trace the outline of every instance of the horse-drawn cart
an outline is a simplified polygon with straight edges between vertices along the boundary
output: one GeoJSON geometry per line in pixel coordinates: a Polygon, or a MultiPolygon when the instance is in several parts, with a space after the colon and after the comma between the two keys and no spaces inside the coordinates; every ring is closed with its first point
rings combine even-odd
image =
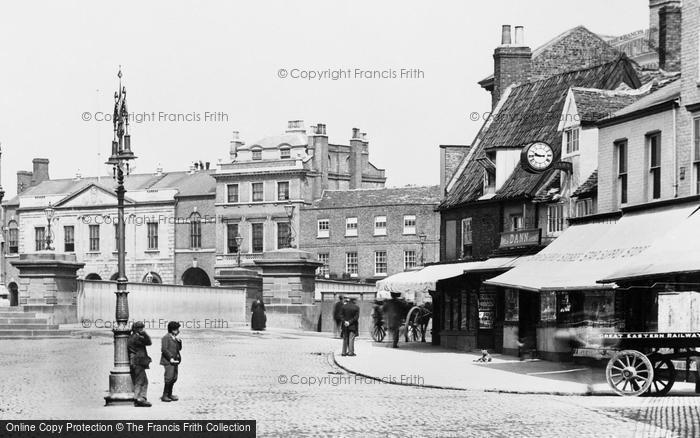
{"type": "Polygon", "coordinates": [[[603,345],[617,351],[613,355],[606,366],[606,378],[608,383],[617,394],[625,396],[636,396],[645,394],[662,396],[668,393],[677,379],[678,373],[674,365],[673,360],[685,360],[685,380],[689,378],[691,361],[695,358],[700,357],[700,351],[695,350],[700,347],[700,332],[680,332],[670,333],[648,332],[614,332],[602,334],[603,345]]]}

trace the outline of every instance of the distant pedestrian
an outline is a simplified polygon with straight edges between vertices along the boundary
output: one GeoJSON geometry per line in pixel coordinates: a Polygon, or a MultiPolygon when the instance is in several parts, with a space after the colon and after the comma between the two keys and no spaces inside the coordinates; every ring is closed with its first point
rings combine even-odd
{"type": "Polygon", "coordinates": [[[164,366],[164,390],[160,401],[167,402],[176,401],[180,398],[172,394],[173,387],[178,378],[178,367],[181,361],[181,356],[180,351],[182,348],[182,341],[178,338],[180,325],[177,321],[170,321],[167,327],[168,333],[162,338],[161,359],[160,364],[164,366]]]}
{"type": "Polygon", "coordinates": [[[349,302],[342,306],[341,313],[343,328],[343,337],[342,356],[356,356],[354,349],[354,341],[359,331],[359,308],[356,304],[356,298],[350,298],[349,302]]]}
{"type": "Polygon", "coordinates": [[[134,388],[134,405],[138,407],[150,407],[151,403],[147,399],[148,380],[146,372],[152,360],[148,355],[146,347],[152,344],[151,337],[144,331],[145,325],[140,321],[133,322],[131,333],[127,343],[130,365],[130,372],[134,388]]]}
{"type": "Polygon", "coordinates": [[[264,304],[261,299],[257,298],[252,304],[251,309],[252,314],[251,321],[251,329],[255,331],[261,331],[265,330],[266,326],[266,319],[265,308],[264,304]]]}
{"type": "Polygon", "coordinates": [[[333,310],[333,316],[335,324],[335,330],[334,334],[336,338],[341,338],[343,333],[342,326],[342,315],[341,310],[344,304],[344,296],[340,295],[338,300],[335,304],[333,310]]]}
{"type": "Polygon", "coordinates": [[[392,335],[392,348],[398,348],[399,332],[402,321],[405,315],[406,303],[399,299],[402,294],[393,292],[391,294],[391,299],[386,301],[383,307],[383,312],[387,322],[387,326],[392,335]]]}

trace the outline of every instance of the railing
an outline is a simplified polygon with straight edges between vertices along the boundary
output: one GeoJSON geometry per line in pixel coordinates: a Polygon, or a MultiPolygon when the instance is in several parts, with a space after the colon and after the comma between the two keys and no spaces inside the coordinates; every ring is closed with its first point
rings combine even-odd
{"type": "MultiPolygon", "coordinates": [[[[216,259],[217,264],[222,265],[237,265],[238,259],[238,254],[217,254],[216,259]]],[[[240,258],[242,264],[249,261],[259,260],[263,258],[263,253],[241,253],[240,258]]]]}

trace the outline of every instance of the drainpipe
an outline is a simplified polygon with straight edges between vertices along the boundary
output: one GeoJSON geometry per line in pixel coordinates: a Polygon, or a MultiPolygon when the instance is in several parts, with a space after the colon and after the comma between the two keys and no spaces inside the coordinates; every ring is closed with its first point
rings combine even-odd
{"type": "Polygon", "coordinates": [[[674,198],[678,198],[678,190],[679,186],[678,171],[679,173],[678,164],[677,139],[677,114],[678,108],[680,104],[680,99],[676,99],[674,103],[673,112],[673,147],[674,179],[674,198]]]}

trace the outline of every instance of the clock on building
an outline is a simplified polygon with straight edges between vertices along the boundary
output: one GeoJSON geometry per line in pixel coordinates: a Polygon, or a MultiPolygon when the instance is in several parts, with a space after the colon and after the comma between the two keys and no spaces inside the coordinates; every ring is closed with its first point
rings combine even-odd
{"type": "Polygon", "coordinates": [[[552,147],[548,144],[544,142],[533,142],[524,147],[521,154],[521,166],[527,171],[533,173],[540,173],[549,169],[554,164],[554,153],[552,147]]]}

